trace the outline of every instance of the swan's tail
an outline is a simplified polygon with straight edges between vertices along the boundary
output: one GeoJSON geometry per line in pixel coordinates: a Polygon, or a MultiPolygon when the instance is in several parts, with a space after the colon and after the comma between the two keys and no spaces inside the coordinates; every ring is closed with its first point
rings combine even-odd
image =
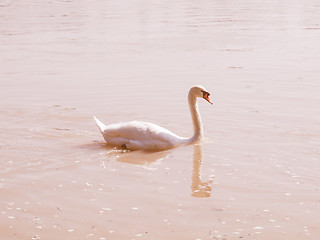
{"type": "Polygon", "coordinates": [[[103,132],[106,126],[94,116],[93,117],[100,131],[103,132]]]}

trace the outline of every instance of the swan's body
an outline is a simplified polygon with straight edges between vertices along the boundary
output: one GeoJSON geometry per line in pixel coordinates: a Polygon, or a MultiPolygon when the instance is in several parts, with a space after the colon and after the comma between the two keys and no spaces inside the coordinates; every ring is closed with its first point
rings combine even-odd
{"type": "Polygon", "coordinates": [[[203,135],[203,129],[201,120],[196,101],[196,97],[202,97],[212,104],[211,100],[209,98],[209,94],[202,86],[195,86],[190,89],[188,96],[188,100],[193,123],[194,129],[194,133],[192,137],[186,138],[178,136],[170,131],[155,124],[147,122],[136,121],[126,122],[122,122],[106,126],[95,117],[94,118],[106,142],[112,146],[121,147],[131,150],[137,150],[139,149],[155,151],[165,150],[186,144],[193,143],[200,140],[203,135]]]}
{"type": "Polygon", "coordinates": [[[172,148],[183,143],[186,139],[180,137],[171,132],[170,131],[155,124],[147,122],[136,121],[126,122],[122,122],[106,126],[100,122],[97,118],[94,118],[106,142],[112,146],[123,147],[130,150],[136,150],[140,149],[149,150],[163,150],[172,148]]]}

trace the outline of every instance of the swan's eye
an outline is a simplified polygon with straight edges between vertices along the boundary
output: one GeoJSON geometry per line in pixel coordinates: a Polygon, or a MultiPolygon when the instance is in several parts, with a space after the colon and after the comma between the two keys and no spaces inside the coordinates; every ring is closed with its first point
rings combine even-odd
{"type": "Polygon", "coordinates": [[[203,98],[209,97],[210,95],[211,94],[205,91],[201,90],[201,91],[203,94],[203,98]]]}
{"type": "Polygon", "coordinates": [[[209,103],[213,104],[213,103],[210,99],[209,97],[210,95],[211,94],[205,91],[201,90],[203,94],[203,98],[209,102],[209,103]]]}

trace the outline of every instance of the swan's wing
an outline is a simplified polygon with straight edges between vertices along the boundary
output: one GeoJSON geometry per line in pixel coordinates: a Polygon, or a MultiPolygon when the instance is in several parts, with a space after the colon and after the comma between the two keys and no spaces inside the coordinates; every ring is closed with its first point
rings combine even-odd
{"type": "Polygon", "coordinates": [[[184,143],[184,139],[176,135],[170,131],[157,125],[152,123],[136,121],[131,121],[133,122],[111,124],[106,126],[105,127],[102,132],[104,138],[109,144],[117,146],[121,146],[125,145],[128,149],[133,150],[141,149],[150,150],[163,150],[171,148],[184,143]]]}
{"type": "Polygon", "coordinates": [[[126,123],[120,122],[121,123],[112,124],[108,125],[104,128],[103,133],[111,137],[121,137],[130,139],[133,136],[137,136],[141,130],[142,127],[141,126],[137,124],[133,124],[130,122],[126,123]]]}
{"type": "Polygon", "coordinates": [[[171,141],[175,138],[180,138],[170,131],[164,128],[152,123],[136,121],[132,121],[132,122],[112,124],[107,126],[104,130],[103,133],[110,137],[120,137],[125,138],[129,140],[140,140],[140,141],[144,140],[155,141],[155,140],[162,141],[171,141]]]}

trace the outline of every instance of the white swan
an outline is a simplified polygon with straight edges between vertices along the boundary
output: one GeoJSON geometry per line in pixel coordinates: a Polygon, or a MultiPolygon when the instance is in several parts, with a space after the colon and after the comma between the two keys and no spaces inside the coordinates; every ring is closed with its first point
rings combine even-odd
{"type": "Polygon", "coordinates": [[[139,150],[139,149],[151,151],[160,151],[176,147],[181,145],[193,143],[201,140],[203,133],[202,123],[196,101],[197,97],[203,98],[212,104],[213,104],[209,97],[210,93],[206,89],[201,86],[194,86],[189,90],[188,97],[188,101],[192,119],[194,131],[193,137],[188,138],[180,137],[170,131],[155,124],[147,122],[136,121],[126,122],[127,123],[122,122],[106,126],[95,117],[93,117],[106,142],[111,146],[120,147],[130,150],[139,150]]]}

